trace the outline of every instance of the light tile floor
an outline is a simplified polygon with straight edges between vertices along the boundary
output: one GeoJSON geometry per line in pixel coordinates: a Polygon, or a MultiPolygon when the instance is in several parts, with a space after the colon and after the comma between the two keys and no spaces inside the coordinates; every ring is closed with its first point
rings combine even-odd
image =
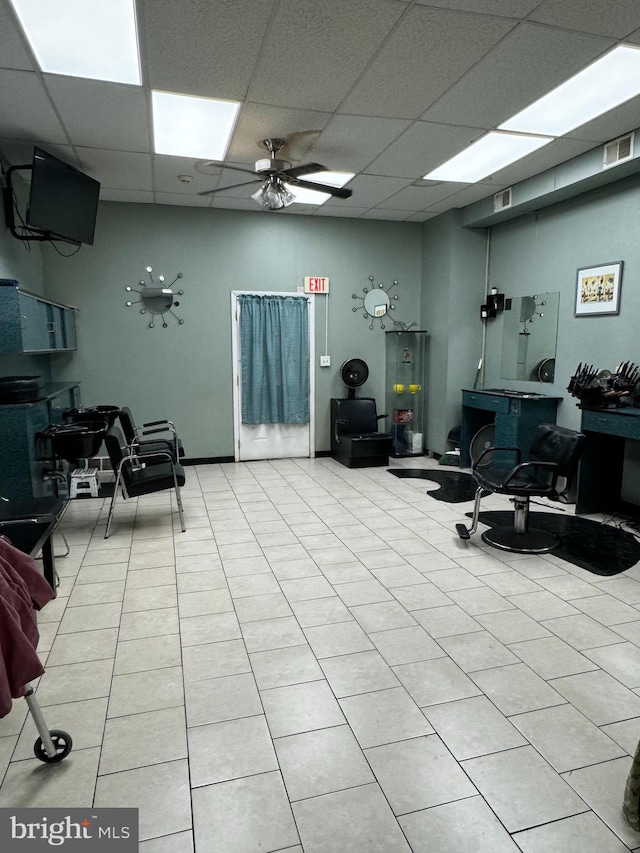
{"type": "MultiPolygon", "coordinates": [[[[61,578],[58,598],[40,613],[41,654],[47,668],[36,691],[49,726],[70,731],[75,749],[59,765],[43,765],[31,755],[36,731],[21,699],[0,723],[0,806],[138,806],[143,853],[274,853],[460,853],[617,853],[640,849],[640,836],[627,828],[619,816],[624,784],[640,733],[640,565],[612,578],[599,577],[552,556],[516,555],[457,538],[453,529],[472,505],[442,503],[427,495],[427,481],[395,478],[383,468],[348,470],[328,458],[190,467],[184,494],[188,532],[181,533],[167,494],[118,504],[111,538],[103,539],[108,503],[87,498],[69,505],[63,524],[72,552],[57,562],[61,578]]],[[[505,508],[507,500],[494,495],[484,508],[505,508]]],[[[410,459],[392,464],[435,466],[435,461],[410,459]]]]}

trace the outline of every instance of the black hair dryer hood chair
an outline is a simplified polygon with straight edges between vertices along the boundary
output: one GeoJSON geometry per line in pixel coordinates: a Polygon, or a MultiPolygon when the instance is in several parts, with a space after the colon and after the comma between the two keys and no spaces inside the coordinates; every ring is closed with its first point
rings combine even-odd
{"type": "Polygon", "coordinates": [[[385,414],[377,415],[375,398],[356,398],[356,389],[365,383],[369,375],[368,365],[362,359],[354,358],[344,362],[340,370],[341,377],[348,390],[348,395],[346,399],[331,398],[331,456],[347,467],[354,468],[387,465],[392,449],[393,438],[390,434],[378,432],[378,421],[388,416],[385,414]]]}

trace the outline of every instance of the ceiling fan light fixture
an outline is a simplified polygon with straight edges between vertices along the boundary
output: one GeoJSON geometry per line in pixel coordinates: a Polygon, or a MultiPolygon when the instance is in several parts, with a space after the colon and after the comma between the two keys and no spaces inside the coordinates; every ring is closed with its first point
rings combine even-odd
{"type": "Polygon", "coordinates": [[[282,209],[291,205],[295,199],[293,195],[283,183],[272,177],[262,185],[258,191],[252,194],[251,198],[264,208],[271,210],[275,210],[282,209]]]}

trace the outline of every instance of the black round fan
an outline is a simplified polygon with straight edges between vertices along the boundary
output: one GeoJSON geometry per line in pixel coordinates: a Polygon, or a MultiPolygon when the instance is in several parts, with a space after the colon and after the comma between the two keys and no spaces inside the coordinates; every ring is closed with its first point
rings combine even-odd
{"type": "Polygon", "coordinates": [[[357,358],[347,360],[343,363],[340,369],[340,374],[344,383],[348,388],[348,399],[355,399],[355,389],[361,386],[367,381],[369,374],[368,366],[364,360],[357,358]]]}
{"type": "MultiPolygon", "coordinates": [[[[469,452],[473,465],[476,465],[482,453],[495,445],[495,425],[492,423],[482,427],[476,432],[471,441],[470,445],[469,452]]],[[[487,453],[482,459],[481,463],[478,467],[482,468],[491,464],[493,457],[493,453],[487,453]]]]}
{"type": "Polygon", "coordinates": [[[551,383],[554,381],[555,367],[555,358],[545,358],[537,365],[536,372],[538,381],[543,382],[551,383]]]}

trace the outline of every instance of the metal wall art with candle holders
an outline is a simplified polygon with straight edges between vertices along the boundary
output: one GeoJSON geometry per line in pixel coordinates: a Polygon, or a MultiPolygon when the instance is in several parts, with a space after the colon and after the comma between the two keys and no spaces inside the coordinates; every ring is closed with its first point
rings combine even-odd
{"type": "Polygon", "coordinates": [[[389,295],[390,291],[399,284],[396,279],[386,290],[384,283],[379,283],[376,287],[374,284],[374,277],[370,275],[369,278],[371,285],[363,288],[364,297],[356,294],[352,294],[352,299],[357,300],[361,300],[362,305],[353,307],[352,311],[355,313],[359,310],[363,310],[363,318],[371,320],[369,327],[373,331],[376,318],[380,322],[380,328],[385,329],[384,319],[389,311],[394,310],[396,306],[393,303],[398,300],[398,294],[389,295]]]}
{"type": "Polygon", "coordinates": [[[156,286],[152,273],[152,269],[149,265],[145,270],[149,275],[150,283],[142,279],[137,283],[141,289],[129,286],[125,287],[127,292],[134,292],[140,295],[140,299],[134,302],[130,301],[125,302],[128,308],[141,303],[140,314],[151,313],[151,319],[148,325],[149,329],[155,327],[154,319],[161,316],[163,329],[168,327],[165,317],[167,313],[172,315],[180,325],[184,324],[184,320],[178,317],[172,309],[180,304],[174,297],[184,295],[183,289],[174,291],[173,286],[177,281],[183,278],[183,274],[179,272],[169,287],[164,286],[165,278],[163,274],[158,277],[159,286],[156,286]]]}

